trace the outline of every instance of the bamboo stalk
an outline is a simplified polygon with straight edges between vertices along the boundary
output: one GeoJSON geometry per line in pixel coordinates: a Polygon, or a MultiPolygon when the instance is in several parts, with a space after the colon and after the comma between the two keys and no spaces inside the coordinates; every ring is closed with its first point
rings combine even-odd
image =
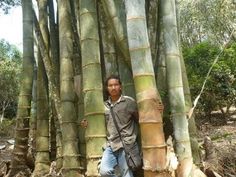
{"type": "Polygon", "coordinates": [[[165,46],[166,60],[167,72],[168,88],[170,107],[171,116],[173,120],[174,134],[176,151],[178,158],[180,164],[179,165],[177,171],[177,175],[180,177],[185,177],[189,176],[193,165],[192,158],[191,148],[190,144],[188,128],[188,122],[185,111],[185,104],[183,84],[182,79],[180,59],[180,55],[178,39],[177,24],[176,17],[175,0],[161,0],[161,6],[162,10],[165,46]]]}
{"type": "Polygon", "coordinates": [[[150,47],[148,37],[145,10],[145,6],[144,1],[133,0],[133,1],[126,0],[125,4],[127,15],[127,27],[129,48],[131,59],[132,68],[137,101],[138,105],[139,113],[139,120],[141,132],[142,145],[143,157],[143,161],[144,177],[161,176],[160,171],[163,171],[166,167],[166,147],[163,130],[162,119],[162,114],[158,107],[161,101],[159,94],[156,88],[156,84],[153,67],[150,47]]]}
{"type": "Polygon", "coordinates": [[[97,13],[97,2],[93,0],[80,0],[80,20],[81,24],[80,28],[81,44],[82,68],[82,72],[86,79],[83,77],[84,106],[84,116],[88,121],[88,126],[86,129],[86,147],[87,169],[86,176],[99,176],[97,168],[99,160],[102,156],[102,147],[106,140],[106,134],[104,112],[104,110],[102,84],[101,65],[100,61],[99,40],[98,30],[97,13]]]}
{"type": "Polygon", "coordinates": [[[124,57],[124,59],[129,66],[130,68],[130,58],[128,48],[128,42],[126,29],[124,5],[122,1],[118,0],[104,0],[102,1],[101,1],[106,15],[108,19],[111,24],[111,28],[113,33],[116,40],[117,45],[122,53],[124,57]]]}
{"type": "Polygon", "coordinates": [[[28,172],[28,168],[26,163],[26,159],[28,147],[29,120],[30,114],[31,103],[32,95],[33,75],[34,63],[33,37],[33,29],[32,6],[32,1],[22,0],[23,27],[23,56],[22,77],[19,98],[18,102],[16,123],[15,140],[15,145],[13,150],[11,164],[11,168],[7,175],[8,177],[14,176],[21,171],[22,172],[28,172]]]}
{"type": "Polygon", "coordinates": [[[62,175],[69,177],[77,177],[82,176],[80,169],[80,165],[78,156],[79,152],[78,145],[78,140],[77,119],[74,101],[75,99],[74,85],[73,54],[73,35],[71,13],[70,2],[68,1],[58,0],[59,22],[59,28],[60,34],[59,32],[60,60],[60,89],[61,107],[60,111],[62,118],[61,124],[62,138],[62,148],[63,160],[62,175]]]}

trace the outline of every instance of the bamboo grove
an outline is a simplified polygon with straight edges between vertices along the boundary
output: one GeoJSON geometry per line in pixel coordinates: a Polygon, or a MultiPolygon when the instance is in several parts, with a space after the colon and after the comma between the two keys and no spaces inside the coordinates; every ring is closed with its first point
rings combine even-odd
{"type": "Polygon", "coordinates": [[[49,174],[50,166],[55,165],[56,171],[66,177],[86,176],[91,177],[99,176],[98,169],[99,161],[102,155],[102,147],[106,140],[106,134],[103,102],[106,97],[103,83],[105,78],[112,74],[118,74],[122,80],[123,94],[134,97],[137,101],[139,112],[139,124],[141,135],[141,145],[143,156],[143,177],[170,176],[186,177],[191,176],[205,176],[197,169],[201,162],[198,145],[196,138],[196,130],[193,116],[189,119],[188,114],[191,107],[191,101],[186,73],[182,56],[178,31],[177,9],[175,0],[148,0],[144,1],[138,0],[60,0],[56,1],[50,0],[38,0],[36,9],[30,0],[22,0],[23,24],[23,64],[21,88],[19,97],[15,138],[15,145],[12,156],[9,177],[16,176],[20,171],[29,175],[33,168],[32,176],[44,176],[49,174]],[[89,126],[85,129],[80,126],[80,120],[88,119],[89,126]],[[171,165],[174,156],[179,160],[176,168],[171,165]],[[29,166],[28,153],[33,157],[33,165],[29,166]],[[164,112],[157,109],[159,104],[164,104],[164,112]],[[168,136],[172,136],[173,142],[168,136]],[[30,149],[27,147],[30,142],[30,149]]]}

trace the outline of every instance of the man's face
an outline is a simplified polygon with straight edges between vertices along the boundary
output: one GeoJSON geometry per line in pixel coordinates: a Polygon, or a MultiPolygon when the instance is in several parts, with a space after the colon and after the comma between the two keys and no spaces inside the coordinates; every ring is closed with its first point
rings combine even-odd
{"type": "Polygon", "coordinates": [[[121,95],[121,86],[118,80],[116,79],[112,79],[108,80],[107,90],[110,96],[113,97],[117,97],[121,95]]]}

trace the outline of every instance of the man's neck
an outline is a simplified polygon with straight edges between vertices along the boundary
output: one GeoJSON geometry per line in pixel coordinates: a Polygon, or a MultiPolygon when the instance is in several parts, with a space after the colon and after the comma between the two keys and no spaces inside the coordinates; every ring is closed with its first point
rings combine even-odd
{"type": "Polygon", "coordinates": [[[118,95],[120,96],[110,97],[111,103],[114,103],[118,101],[121,96],[122,95],[118,95]]]}

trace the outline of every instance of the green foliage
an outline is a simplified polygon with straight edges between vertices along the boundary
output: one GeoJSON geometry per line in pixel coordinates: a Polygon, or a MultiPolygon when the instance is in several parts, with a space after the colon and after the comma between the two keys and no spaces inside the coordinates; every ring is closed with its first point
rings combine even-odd
{"type": "Polygon", "coordinates": [[[234,31],[236,23],[235,18],[236,18],[235,9],[236,5],[234,0],[201,0],[195,1],[183,0],[179,0],[179,9],[178,7],[179,15],[180,36],[183,45],[188,46],[192,46],[196,44],[206,40],[206,39],[211,41],[219,45],[229,40],[230,35],[234,31]]]}
{"type": "Polygon", "coordinates": [[[7,14],[10,8],[12,7],[21,5],[21,0],[0,0],[0,10],[1,8],[4,12],[5,13],[7,14]]]}
{"type": "Polygon", "coordinates": [[[21,53],[16,47],[16,46],[10,44],[6,41],[3,39],[1,39],[0,42],[0,61],[5,60],[11,60],[19,63],[21,61],[22,55],[21,57],[21,53]]]}
{"type": "MultiPolygon", "coordinates": [[[[236,42],[226,49],[220,57],[218,61],[214,66],[205,86],[205,88],[199,101],[198,107],[208,114],[212,111],[216,109],[220,109],[235,104],[236,94],[236,76],[235,72],[236,64],[236,42]]],[[[183,53],[185,60],[188,75],[189,79],[191,93],[193,98],[196,98],[200,91],[208,71],[217,55],[219,54],[220,49],[216,46],[208,42],[204,42],[197,45],[192,48],[184,49],[183,53]]]]}
{"type": "Polygon", "coordinates": [[[0,124],[0,137],[5,137],[3,136],[9,137],[13,137],[14,133],[15,121],[15,119],[11,120],[4,119],[0,124]]]}
{"type": "Polygon", "coordinates": [[[15,115],[16,108],[15,110],[17,99],[19,91],[19,80],[21,64],[21,55],[19,51],[13,46],[12,46],[6,42],[1,40],[0,43],[0,89],[1,87],[0,94],[0,114],[3,114],[5,110],[6,111],[11,111],[7,114],[13,116],[15,115]]]}

